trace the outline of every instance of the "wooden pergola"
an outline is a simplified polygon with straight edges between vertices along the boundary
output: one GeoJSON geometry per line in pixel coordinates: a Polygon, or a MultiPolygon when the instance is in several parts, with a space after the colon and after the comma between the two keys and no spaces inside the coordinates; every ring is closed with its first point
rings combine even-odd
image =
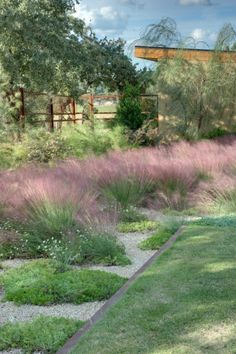
{"type": "MultiPolygon", "coordinates": [[[[180,53],[183,58],[190,61],[195,61],[206,62],[210,60],[216,52],[214,50],[202,49],[171,48],[165,47],[159,47],[139,46],[135,46],[135,57],[139,58],[153,61],[157,61],[161,59],[173,59],[176,55],[180,53]]],[[[232,61],[236,62],[236,51],[222,51],[217,53],[219,53],[220,57],[223,62],[232,61]]]]}

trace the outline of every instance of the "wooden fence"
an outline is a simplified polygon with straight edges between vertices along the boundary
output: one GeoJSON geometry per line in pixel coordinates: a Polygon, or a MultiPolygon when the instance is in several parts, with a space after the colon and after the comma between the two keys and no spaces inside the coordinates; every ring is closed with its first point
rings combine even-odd
{"type": "MultiPolygon", "coordinates": [[[[24,128],[26,124],[30,122],[34,125],[42,125],[46,126],[51,130],[61,127],[63,123],[76,124],[81,124],[92,117],[96,119],[108,121],[114,119],[116,115],[116,107],[121,96],[116,94],[102,95],[85,94],[81,96],[77,102],[71,97],[64,95],[55,95],[51,96],[45,93],[29,91],[20,87],[20,99],[21,103],[19,116],[21,125],[24,128]]],[[[158,118],[158,95],[141,95],[142,100],[154,100],[157,108],[157,120],[158,118]]],[[[143,114],[149,114],[149,111],[145,110],[143,114]]]]}

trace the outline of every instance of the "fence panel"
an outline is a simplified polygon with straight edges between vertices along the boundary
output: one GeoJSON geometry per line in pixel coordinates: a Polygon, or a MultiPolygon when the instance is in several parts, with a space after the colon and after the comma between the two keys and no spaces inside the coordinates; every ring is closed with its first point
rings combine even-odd
{"type": "MultiPolygon", "coordinates": [[[[117,94],[103,95],[98,95],[86,94],[81,96],[77,102],[71,97],[64,95],[51,95],[44,93],[30,91],[20,88],[20,94],[21,106],[19,114],[20,116],[20,123],[23,129],[27,123],[36,126],[43,126],[52,131],[55,129],[59,129],[66,124],[82,124],[87,120],[94,118],[98,120],[108,121],[114,119],[116,115],[116,110],[121,96],[117,94]]],[[[143,112],[148,116],[152,115],[158,119],[158,95],[141,95],[143,112]]]]}

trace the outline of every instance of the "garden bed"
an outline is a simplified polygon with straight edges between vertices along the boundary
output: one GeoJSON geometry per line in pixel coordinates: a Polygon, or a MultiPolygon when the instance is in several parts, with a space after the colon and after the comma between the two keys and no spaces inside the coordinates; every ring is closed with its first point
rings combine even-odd
{"type": "MultiPolygon", "coordinates": [[[[66,328],[79,328],[81,321],[88,321],[116,293],[154,254],[182,224],[197,219],[199,214],[204,214],[208,207],[211,214],[235,212],[235,170],[231,167],[235,159],[235,150],[233,145],[222,146],[217,143],[201,143],[194,144],[180,143],[167,148],[138,150],[112,153],[100,158],[91,158],[84,161],[72,160],[62,162],[51,167],[45,166],[29,166],[13,171],[6,171],[1,174],[1,191],[0,254],[1,314],[0,325],[4,333],[16,333],[19,338],[25,338],[26,329],[31,330],[29,326],[41,316],[48,319],[49,324],[61,317],[67,320],[66,328]],[[207,146],[211,150],[209,159],[202,161],[201,157],[207,146]],[[226,186],[230,186],[230,194],[225,190],[226,186]]],[[[23,350],[55,352],[55,347],[44,349],[31,341],[30,347],[21,346],[23,350]]],[[[21,344],[12,342],[7,344],[9,348],[19,348],[21,344]]],[[[0,348],[6,350],[6,344],[2,345],[0,336],[0,348]]],[[[145,288],[141,295],[147,297],[145,288]]],[[[51,329],[51,337],[55,335],[51,329]]]]}
{"type": "MultiPolygon", "coordinates": [[[[62,315],[65,317],[80,320],[88,320],[99,308],[103,306],[104,301],[97,301],[80,304],[81,305],[63,304],[47,306],[22,305],[18,306],[11,302],[4,302],[0,303],[0,309],[1,313],[0,324],[6,323],[8,321],[25,321],[33,318],[39,315],[58,316],[62,315]]],[[[83,267],[73,266],[74,269],[85,269],[105,271],[109,273],[114,273],[127,278],[131,277],[154,253],[156,251],[143,251],[138,247],[138,243],[148,238],[153,233],[149,231],[149,232],[122,234],[116,235],[125,246],[126,252],[131,261],[131,264],[126,266],[89,266],[83,267]]],[[[2,275],[5,269],[14,268],[18,268],[30,261],[25,260],[15,259],[1,262],[3,268],[0,273],[2,275]]]]}
{"type": "MultiPolygon", "coordinates": [[[[35,276],[38,276],[38,269],[35,275],[35,265],[42,267],[46,262],[46,268],[51,266],[49,260],[38,260],[13,259],[1,261],[1,267],[0,278],[5,278],[5,285],[3,281],[2,292],[0,298],[0,313],[1,311],[0,325],[3,329],[7,324],[18,325],[29,324],[42,316],[53,319],[62,318],[72,322],[71,324],[80,323],[72,321],[87,321],[104,305],[109,292],[109,281],[105,287],[107,293],[103,301],[90,301],[79,304],[67,303],[65,292],[59,299],[59,304],[55,304],[55,298],[44,299],[44,293],[41,292],[42,286],[40,283],[35,287],[35,276]],[[32,282],[30,285],[29,275],[33,276],[32,282]],[[21,284],[24,281],[29,284],[25,286],[21,284]],[[6,297],[10,297],[13,301],[7,301],[6,297]],[[32,291],[32,283],[34,287],[32,291]]],[[[124,284],[126,278],[130,278],[145,263],[153,256],[156,250],[150,250],[144,251],[139,248],[140,243],[147,239],[152,235],[154,231],[153,230],[138,232],[122,233],[116,232],[116,236],[120,243],[124,245],[126,253],[132,264],[121,266],[90,265],[80,266],[69,266],[70,270],[59,275],[60,278],[65,274],[70,272],[74,273],[72,280],[77,272],[94,272],[95,280],[97,277],[95,273],[115,277],[117,284],[110,293],[111,295],[117,289],[124,284]]],[[[48,294],[50,284],[44,283],[43,287],[47,286],[46,295],[48,294]]],[[[72,283],[69,287],[71,291],[72,283]]]]}

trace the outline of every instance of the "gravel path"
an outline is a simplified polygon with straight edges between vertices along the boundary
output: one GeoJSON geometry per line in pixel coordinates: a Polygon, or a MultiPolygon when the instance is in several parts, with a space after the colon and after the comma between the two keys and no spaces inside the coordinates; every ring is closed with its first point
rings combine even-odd
{"type": "MultiPolygon", "coordinates": [[[[116,237],[124,244],[126,251],[127,255],[131,261],[131,264],[126,266],[101,266],[97,265],[87,267],[90,269],[97,270],[101,270],[118,274],[118,275],[129,278],[153,255],[156,251],[143,251],[138,248],[139,242],[143,241],[153,233],[153,231],[149,232],[141,233],[127,233],[125,234],[121,233],[117,233],[116,237]]],[[[75,267],[79,269],[83,267],[81,267],[75,267]]]]}
{"type": "MultiPolygon", "coordinates": [[[[24,305],[18,306],[11,302],[0,302],[0,322],[0,326],[9,321],[14,322],[22,321],[22,322],[31,320],[40,315],[54,316],[55,317],[61,316],[73,319],[86,320],[90,318],[103,306],[104,302],[96,302],[86,303],[79,305],[67,304],[48,306],[44,306],[24,305]]],[[[154,251],[143,251],[138,248],[138,244],[150,236],[154,232],[150,231],[151,232],[119,233],[115,233],[120,242],[124,244],[127,255],[131,261],[131,264],[126,266],[90,266],[85,268],[97,270],[101,270],[114,273],[129,278],[156,252],[154,251]]],[[[29,260],[14,259],[16,260],[9,260],[1,262],[1,264],[4,269],[0,269],[0,274],[4,272],[5,269],[10,268],[15,268],[25,264],[29,260]]],[[[141,211],[147,215],[149,219],[162,221],[167,218],[167,217],[154,210],[142,209],[141,211]]],[[[75,266],[75,268],[80,269],[85,267],[81,267],[75,266]]],[[[0,292],[0,301],[2,297],[0,292]]]]}
{"type": "Polygon", "coordinates": [[[38,316],[42,315],[56,317],[63,317],[73,319],[86,321],[96,313],[103,305],[105,301],[99,302],[85,303],[80,305],[66,304],[47,306],[23,305],[18,306],[11,302],[4,302],[0,304],[0,326],[9,321],[12,322],[22,322],[29,321],[33,319],[38,316]]]}
{"type": "MultiPolygon", "coordinates": [[[[103,305],[104,301],[96,302],[85,303],[80,305],[66,304],[47,306],[22,305],[18,306],[11,302],[0,302],[0,322],[0,326],[9,321],[14,322],[22,321],[22,322],[31,320],[40,315],[52,316],[56,317],[60,316],[73,319],[83,320],[87,320],[93,316],[103,305]]],[[[129,233],[125,234],[121,233],[117,233],[116,235],[120,241],[125,245],[126,252],[132,263],[126,266],[90,266],[85,268],[96,270],[101,270],[114,273],[129,278],[156,252],[154,251],[141,251],[138,247],[139,242],[150,236],[153,232],[147,232],[143,233],[129,233]]],[[[15,260],[8,260],[0,263],[4,269],[11,268],[16,268],[29,261],[17,259],[15,260]]],[[[0,294],[0,301],[3,296],[3,294],[0,294]]],[[[74,267],[80,269],[83,267],[74,267]]]]}

